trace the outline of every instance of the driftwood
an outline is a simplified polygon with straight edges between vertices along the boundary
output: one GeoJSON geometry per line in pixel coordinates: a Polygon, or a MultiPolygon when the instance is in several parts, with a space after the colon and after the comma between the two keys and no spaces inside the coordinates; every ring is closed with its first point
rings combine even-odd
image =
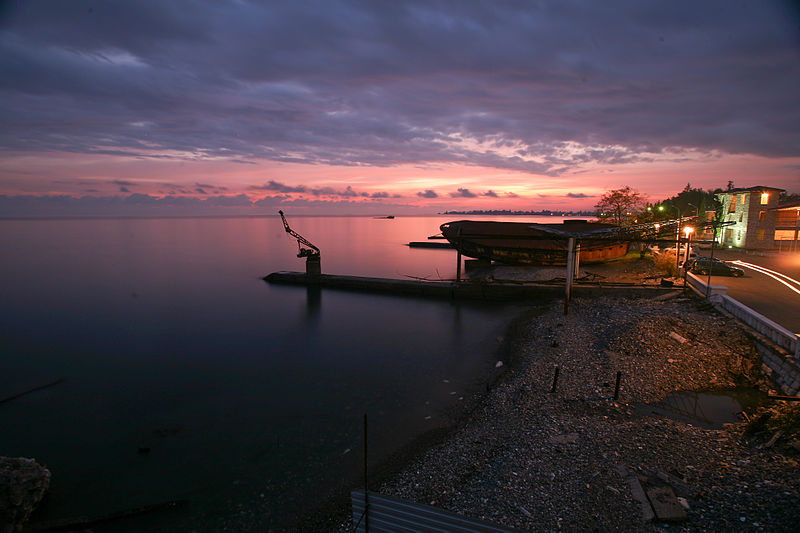
{"type": "Polygon", "coordinates": [[[0,399],[0,405],[14,400],[25,395],[45,389],[59,384],[63,382],[65,378],[60,378],[55,381],[38,386],[24,391],[4,398],[0,399]]]}
{"type": "Polygon", "coordinates": [[[773,395],[768,395],[768,399],[772,399],[786,401],[800,401],[800,396],[795,396],[773,395]]]}
{"type": "Polygon", "coordinates": [[[144,514],[152,512],[171,509],[188,504],[188,500],[173,500],[119,511],[99,517],[90,518],[88,517],[79,517],[35,524],[31,524],[29,531],[33,533],[54,533],[64,531],[70,531],[83,529],[100,524],[121,519],[144,514]]]}

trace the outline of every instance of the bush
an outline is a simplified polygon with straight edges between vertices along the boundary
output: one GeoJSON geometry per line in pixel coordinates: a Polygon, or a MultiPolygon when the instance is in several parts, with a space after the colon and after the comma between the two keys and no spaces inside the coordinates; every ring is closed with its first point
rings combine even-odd
{"type": "Polygon", "coordinates": [[[654,257],[654,264],[658,271],[665,277],[676,277],[677,275],[676,257],[674,253],[662,253],[654,257]]]}

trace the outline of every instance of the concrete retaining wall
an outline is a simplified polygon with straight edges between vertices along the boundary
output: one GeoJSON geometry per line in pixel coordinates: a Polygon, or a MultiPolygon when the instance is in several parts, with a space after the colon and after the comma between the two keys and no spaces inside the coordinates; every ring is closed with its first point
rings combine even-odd
{"type": "Polygon", "coordinates": [[[723,295],[720,299],[719,305],[728,312],[743,322],[780,347],[800,361],[800,338],[790,331],[727,295],[723,295]]]}
{"type": "Polygon", "coordinates": [[[797,395],[800,390],[800,366],[799,368],[797,362],[790,354],[784,354],[765,343],[756,341],[756,346],[757,350],[760,355],[765,371],[786,395],[797,395]]]}
{"type": "Polygon", "coordinates": [[[687,285],[701,296],[706,297],[707,293],[712,302],[718,301],[719,297],[727,293],[728,287],[720,285],[711,285],[709,291],[706,281],[693,273],[689,272],[686,276],[687,285]]]}
{"type": "MultiPolygon", "coordinates": [[[[785,393],[794,395],[800,391],[800,337],[783,327],[726,294],[728,287],[711,285],[710,300],[716,306],[732,315],[758,333],[755,344],[768,373],[785,393]]],[[[707,290],[707,285],[704,280],[688,272],[687,277],[687,285],[704,298],[707,290]]]]}

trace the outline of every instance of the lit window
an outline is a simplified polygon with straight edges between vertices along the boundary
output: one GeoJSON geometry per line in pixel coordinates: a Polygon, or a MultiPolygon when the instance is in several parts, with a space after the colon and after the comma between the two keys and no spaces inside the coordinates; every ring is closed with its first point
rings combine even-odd
{"type": "Polygon", "coordinates": [[[766,211],[760,211],[759,214],[759,222],[764,222],[766,219],[766,211]]]}
{"type": "Polygon", "coordinates": [[[761,194],[761,204],[764,205],[768,204],[769,200],[769,193],[765,192],[761,194]]]}
{"type": "Polygon", "coordinates": [[[764,228],[757,231],[757,239],[760,241],[764,240],[765,232],[764,228]]]}

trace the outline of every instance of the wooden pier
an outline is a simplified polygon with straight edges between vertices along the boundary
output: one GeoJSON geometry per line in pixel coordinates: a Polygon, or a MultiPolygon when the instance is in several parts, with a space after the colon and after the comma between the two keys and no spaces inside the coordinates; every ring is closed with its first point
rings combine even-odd
{"type": "Polygon", "coordinates": [[[441,249],[449,249],[454,250],[455,248],[452,244],[448,242],[426,241],[413,241],[408,243],[408,247],[413,248],[441,249]]]}
{"type": "MultiPolygon", "coordinates": [[[[262,279],[272,284],[310,286],[342,290],[420,297],[456,300],[496,300],[500,301],[529,300],[564,296],[564,283],[513,283],[472,281],[468,282],[409,280],[341,275],[323,274],[310,276],[302,272],[281,271],[272,273],[262,279]]],[[[589,285],[575,288],[579,294],[589,294],[597,292],[623,292],[627,294],[642,294],[646,291],[665,292],[661,287],[589,285]]]]}

